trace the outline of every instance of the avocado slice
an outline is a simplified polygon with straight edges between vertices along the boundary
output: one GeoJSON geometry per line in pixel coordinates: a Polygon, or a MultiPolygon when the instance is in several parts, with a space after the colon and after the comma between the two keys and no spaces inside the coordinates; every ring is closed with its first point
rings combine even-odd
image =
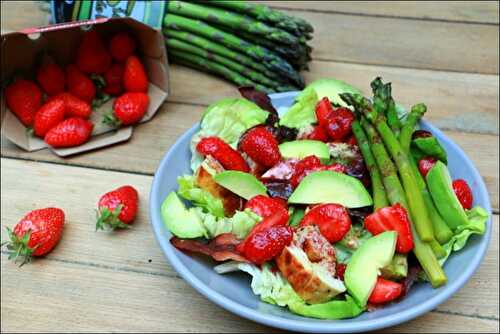
{"type": "Polygon", "coordinates": [[[247,200],[257,195],[266,195],[267,189],[256,177],[251,174],[239,171],[225,171],[215,175],[214,179],[216,183],[247,200]]]}
{"type": "Polygon", "coordinates": [[[356,250],[347,265],[344,277],[344,282],[349,293],[361,307],[365,306],[376,284],[379,269],[390,264],[394,255],[397,237],[397,232],[393,231],[387,231],[369,239],[356,250]]]}
{"type": "Polygon", "coordinates": [[[339,97],[339,94],[344,93],[352,93],[363,94],[360,90],[354,87],[343,81],[335,79],[319,79],[309,84],[306,88],[313,88],[316,92],[320,101],[324,97],[328,97],[330,102],[341,105],[341,106],[348,107],[346,103],[339,97]]]}
{"type": "Polygon", "coordinates": [[[347,295],[345,300],[333,300],[325,303],[309,305],[305,303],[292,303],[288,305],[289,309],[293,312],[300,315],[308,317],[330,320],[335,320],[355,317],[363,312],[364,308],[359,306],[351,296],[347,295]]]}
{"type": "Polygon", "coordinates": [[[408,273],[408,267],[407,254],[395,254],[391,262],[388,266],[381,268],[381,276],[386,279],[390,280],[394,280],[398,281],[406,277],[408,273]]]}
{"type": "Polygon", "coordinates": [[[428,173],[426,177],[427,184],[432,198],[440,214],[451,229],[455,230],[458,226],[469,223],[466,214],[455,193],[452,187],[452,181],[447,168],[443,162],[437,161],[436,163],[428,173]]]}
{"type": "Polygon", "coordinates": [[[279,145],[279,149],[282,156],[284,159],[293,158],[302,159],[310,155],[314,155],[318,157],[324,164],[329,160],[330,155],[328,146],[324,143],[320,141],[314,140],[296,140],[294,141],[286,142],[279,145]]]}
{"type": "Polygon", "coordinates": [[[332,171],[319,171],[308,174],[300,183],[287,202],[297,204],[337,203],[349,208],[355,208],[368,206],[373,204],[372,198],[361,182],[354,177],[332,171]]]}
{"type": "Polygon", "coordinates": [[[180,238],[190,238],[207,237],[207,232],[200,218],[193,209],[188,210],[175,192],[171,192],[164,200],[161,207],[161,214],[163,222],[172,234],[180,238]]]}

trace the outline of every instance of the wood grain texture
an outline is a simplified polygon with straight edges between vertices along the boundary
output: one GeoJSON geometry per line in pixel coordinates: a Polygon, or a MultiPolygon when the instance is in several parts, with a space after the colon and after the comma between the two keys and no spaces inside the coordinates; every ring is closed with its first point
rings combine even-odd
{"type": "Polygon", "coordinates": [[[387,1],[321,1],[263,1],[270,6],[279,9],[288,9],[297,10],[352,14],[357,15],[366,15],[410,18],[422,20],[438,20],[492,24],[499,24],[498,1],[387,1]]]}
{"type": "MultiPolygon", "coordinates": [[[[167,280],[179,277],[165,259],[156,241],[148,221],[148,196],[152,178],[148,176],[136,175],[90,169],[8,159],[3,158],[2,163],[2,198],[1,209],[3,213],[1,224],[5,226],[11,226],[22,217],[24,213],[35,208],[53,205],[59,206],[66,212],[67,220],[62,241],[45,259],[36,262],[45,262],[49,260],[91,267],[91,272],[96,268],[128,273],[138,273],[164,277],[167,280]],[[125,183],[131,184],[137,188],[140,194],[139,216],[132,229],[115,233],[94,232],[95,214],[93,210],[100,194],[125,183]],[[43,188],[43,196],[32,197],[28,194],[40,193],[43,188]],[[20,180],[17,175],[24,175],[20,180]],[[61,194],[65,194],[62,202],[61,194]]],[[[493,235],[487,255],[474,277],[452,298],[436,309],[440,312],[482,317],[488,319],[498,320],[498,248],[498,215],[493,218],[493,235]]],[[[2,230],[2,240],[5,238],[2,230]]]]}

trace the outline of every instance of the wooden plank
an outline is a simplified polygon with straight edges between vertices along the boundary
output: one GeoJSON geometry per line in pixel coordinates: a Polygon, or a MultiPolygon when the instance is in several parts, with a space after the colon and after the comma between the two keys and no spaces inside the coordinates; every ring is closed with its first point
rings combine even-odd
{"type": "Polygon", "coordinates": [[[265,3],[274,8],[307,11],[313,11],[362,15],[382,16],[431,20],[440,20],[478,23],[495,24],[499,24],[498,1],[428,1],[424,2],[418,1],[324,1],[265,1],[265,3]]]}
{"type": "MultiPolygon", "coordinates": [[[[483,73],[498,73],[498,27],[491,25],[425,21],[390,18],[301,11],[291,11],[292,14],[305,18],[314,25],[315,31],[312,46],[314,47],[313,58],[323,60],[430,69],[483,73]]],[[[33,12],[39,12],[40,8],[17,2],[2,7],[2,12],[19,13],[1,28],[8,29],[37,25],[39,19],[33,19],[33,12]]]]}
{"type": "MultiPolygon", "coordinates": [[[[161,159],[178,137],[199,120],[200,115],[205,107],[171,103],[166,103],[153,120],[137,127],[132,138],[129,142],[71,157],[65,158],[58,157],[46,149],[34,152],[27,152],[17,147],[2,136],[1,149],[2,156],[44,161],[49,161],[58,163],[117,170],[149,174],[153,174],[161,159]]],[[[484,135],[451,131],[445,131],[469,156],[477,167],[485,180],[491,197],[492,204],[495,209],[499,208],[498,195],[498,158],[498,147],[493,144],[498,141],[498,135],[484,135]]]]}
{"type": "MultiPolygon", "coordinates": [[[[304,76],[307,83],[324,78],[335,78],[345,81],[362,90],[365,95],[371,95],[370,83],[376,76],[380,76],[386,81],[392,82],[393,92],[395,100],[407,107],[419,102],[425,102],[430,109],[425,118],[431,121],[437,126],[443,129],[492,134],[498,134],[498,102],[499,80],[497,75],[472,74],[438,71],[433,71],[366,65],[350,64],[334,62],[312,61],[310,72],[304,72],[304,76]]],[[[192,69],[178,65],[172,65],[171,70],[172,94],[168,101],[200,104],[207,105],[223,97],[238,96],[238,92],[232,84],[208,74],[198,72],[192,69]]]]}
{"type": "MultiPolygon", "coordinates": [[[[179,277],[165,259],[155,239],[148,221],[148,196],[152,178],[148,176],[136,175],[41,163],[14,160],[3,158],[1,174],[2,181],[1,222],[2,226],[11,226],[30,210],[51,205],[60,206],[67,214],[67,224],[60,244],[44,259],[38,260],[34,263],[50,263],[54,261],[84,265],[114,271],[143,273],[168,278],[179,277]],[[94,232],[94,209],[100,194],[125,183],[132,184],[137,188],[140,194],[139,216],[132,229],[115,233],[94,232]],[[31,196],[30,194],[40,193],[43,188],[43,196],[31,196]]],[[[494,215],[493,234],[488,252],[481,266],[471,280],[453,298],[437,308],[439,312],[444,312],[498,319],[498,234],[498,215],[494,215]]]]}
{"type": "MultiPolygon", "coordinates": [[[[1,260],[2,272],[1,299],[2,303],[1,322],[1,332],[61,331],[84,332],[98,331],[137,332],[154,332],[159,331],[180,332],[266,332],[274,330],[238,317],[213,304],[199,294],[180,278],[164,277],[139,273],[115,271],[56,261],[41,261],[19,269],[6,261],[6,256],[2,253],[1,260]],[[30,315],[28,320],[26,314],[30,315]]],[[[392,332],[415,332],[458,331],[469,329],[473,331],[492,332],[498,327],[498,321],[431,312],[415,320],[388,330],[392,332]]]]}

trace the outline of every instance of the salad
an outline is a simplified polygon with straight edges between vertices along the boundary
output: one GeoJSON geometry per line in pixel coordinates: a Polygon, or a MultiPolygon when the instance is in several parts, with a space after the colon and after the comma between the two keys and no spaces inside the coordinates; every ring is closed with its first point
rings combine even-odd
{"type": "Polygon", "coordinates": [[[484,234],[488,213],[482,208],[475,205],[470,186],[463,180],[452,180],[447,167],[447,153],[432,133],[419,129],[418,124],[427,109],[423,103],[414,105],[408,112],[393,100],[390,85],[377,78],[371,82],[373,95],[369,100],[357,89],[340,80],[326,79],[313,82],[300,93],[291,107],[279,116],[268,96],[249,87],[240,88],[241,98],[227,98],[210,105],[203,114],[199,130],[191,139],[191,175],[178,176],[178,189],[168,194],[161,207],[162,220],[173,236],[169,242],[179,250],[207,255],[218,263],[213,269],[221,274],[242,270],[251,276],[251,289],[264,302],[286,307],[292,312],[303,316],[322,319],[351,318],[405,298],[414,283],[429,284],[436,288],[448,282],[443,266],[450,254],[463,248],[471,234],[484,234]]]}

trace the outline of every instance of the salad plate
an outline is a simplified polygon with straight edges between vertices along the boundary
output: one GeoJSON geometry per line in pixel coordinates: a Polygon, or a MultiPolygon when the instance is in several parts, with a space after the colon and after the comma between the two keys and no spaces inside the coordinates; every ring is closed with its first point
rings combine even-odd
{"type": "MultiPolygon", "coordinates": [[[[338,320],[327,320],[304,317],[290,312],[287,308],[265,303],[251,289],[251,276],[243,272],[236,272],[222,275],[213,270],[217,263],[208,257],[193,256],[176,249],[170,242],[172,235],[163,222],[161,212],[162,203],[168,195],[179,188],[177,177],[186,174],[192,174],[191,165],[191,139],[200,129],[200,125],[196,124],[179,138],[163,158],[155,174],[150,195],[150,219],[156,238],[168,261],[185,280],[200,293],[213,302],[231,312],[243,317],[265,325],[294,331],[315,332],[360,332],[378,329],[396,325],[408,321],[434,309],[453,295],[471,278],[478,267],[487,249],[491,233],[491,207],[486,187],[476,168],[460,147],[439,130],[426,121],[420,120],[420,128],[431,132],[439,141],[448,155],[448,167],[451,177],[464,179],[470,186],[474,200],[474,204],[482,207],[489,215],[483,235],[471,235],[466,246],[449,257],[443,267],[449,282],[438,288],[433,288],[427,283],[416,283],[405,297],[397,302],[386,305],[371,312],[365,312],[353,318],[338,320]]],[[[273,105],[281,115],[292,105],[299,92],[288,92],[269,95],[273,105]]]]}

